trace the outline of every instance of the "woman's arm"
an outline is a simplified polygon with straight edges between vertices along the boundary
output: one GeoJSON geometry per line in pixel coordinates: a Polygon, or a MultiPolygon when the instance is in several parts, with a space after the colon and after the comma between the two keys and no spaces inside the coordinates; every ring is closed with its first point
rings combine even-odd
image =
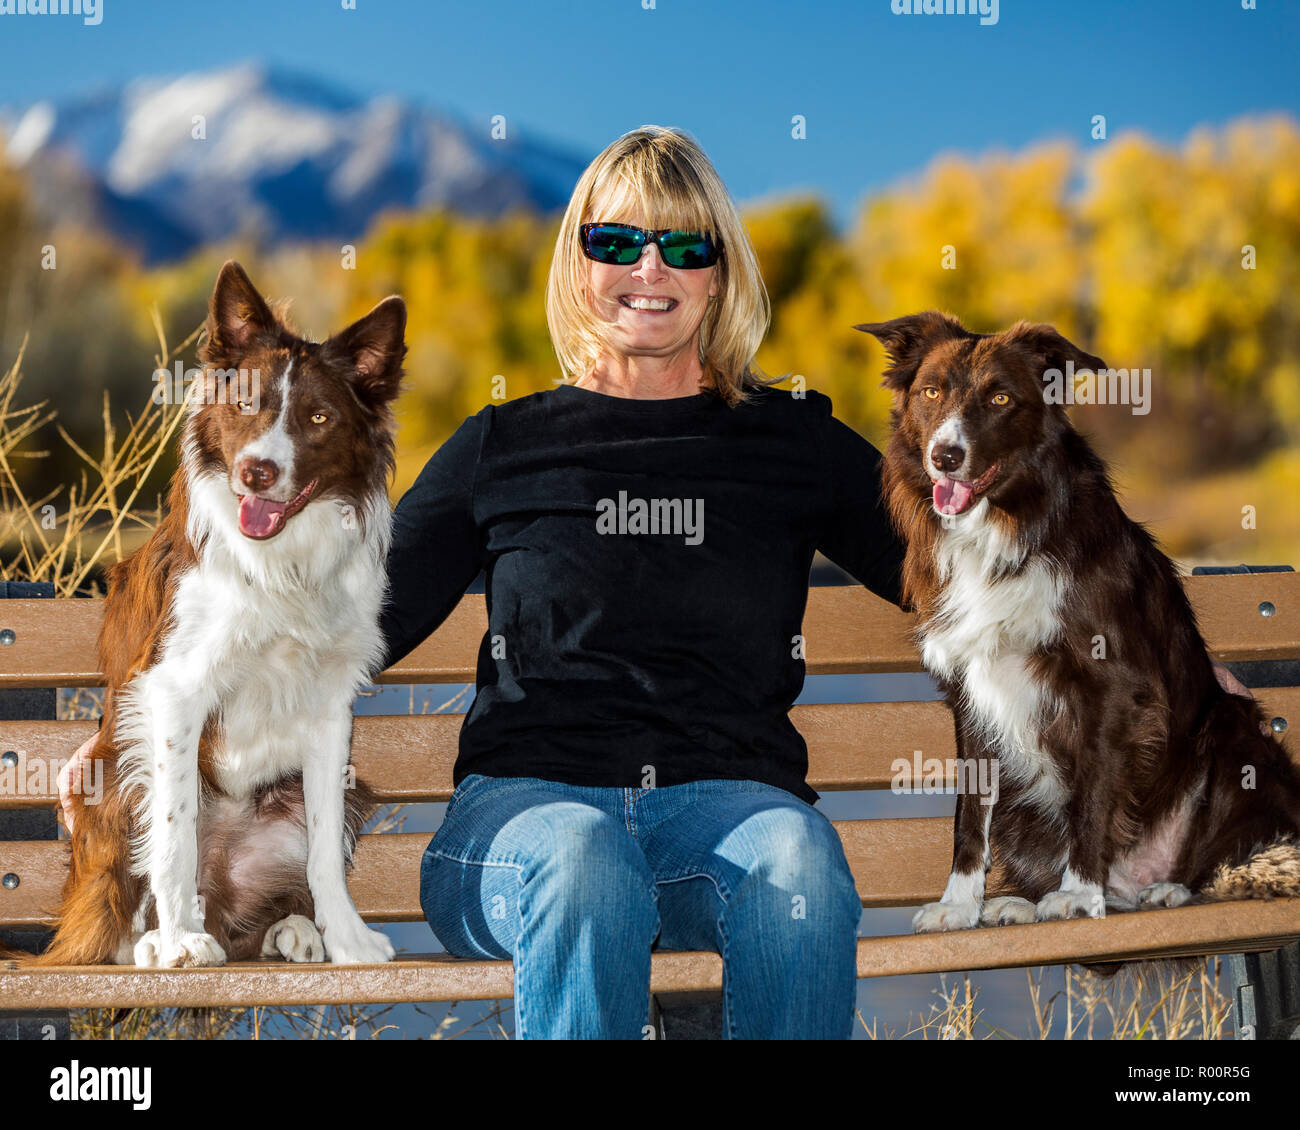
{"type": "Polygon", "coordinates": [[[387,647],[382,670],[397,662],[426,639],[451,613],[482,568],[483,548],[474,515],[474,486],[480,451],[491,413],[490,407],[470,418],[434,454],[394,510],[391,549],[387,560],[388,596],[381,613],[380,626],[387,647]]]}
{"type": "Polygon", "coordinates": [[[818,547],[825,556],[848,572],[873,592],[896,605],[902,606],[901,573],[907,546],[898,536],[889,517],[881,492],[881,454],[866,439],[832,416],[826,419],[824,435],[831,479],[829,486],[834,501],[830,519],[818,547]]]}

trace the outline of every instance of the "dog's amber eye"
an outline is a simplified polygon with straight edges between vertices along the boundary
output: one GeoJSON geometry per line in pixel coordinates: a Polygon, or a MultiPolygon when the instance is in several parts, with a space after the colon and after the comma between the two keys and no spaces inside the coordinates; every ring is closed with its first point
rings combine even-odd
{"type": "Polygon", "coordinates": [[[319,412],[315,412],[310,418],[312,423],[319,425],[325,423],[328,418],[326,414],[319,412]]]}
{"type": "Polygon", "coordinates": [[[928,399],[938,399],[940,395],[939,391],[936,387],[930,386],[925,386],[922,391],[924,396],[928,399]]]}
{"type": "Polygon", "coordinates": [[[1010,403],[1010,397],[1005,393],[1000,392],[994,395],[992,399],[993,404],[1000,406],[1004,406],[1010,403]]]}

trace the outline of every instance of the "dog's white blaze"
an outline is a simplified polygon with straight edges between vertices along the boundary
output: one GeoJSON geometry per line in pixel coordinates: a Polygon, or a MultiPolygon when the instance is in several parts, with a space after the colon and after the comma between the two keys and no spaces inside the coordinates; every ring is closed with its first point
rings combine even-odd
{"type": "Polygon", "coordinates": [[[1048,690],[1030,675],[1026,658],[1038,647],[1051,643],[1061,633],[1060,612],[1064,588],[1061,577],[1039,558],[1021,569],[1023,551],[1006,540],[990,517],[988,499],[982,499],[964,516],[940,533],[936,546],[936,566],[944,587],[938,613],[925,628],[921,654],[927,668],[959,684],[970,716],[999,756],[1000,770],[1027,792],[1026,799],[1053,815],[1059,813],[1067,793],[1049,756],[1041,748],[1037,737],[1043,720],[1056,706],[1048,690]],[[993,580],[1000,571],[1019,568],[1017,573],[993,580]]]}
{"type": "Polygon", "coordinates": [[[944,444],[958,446],[965,452],[961,465],[951,473],[954,478],[964,479],[968,477],[966,473],[970,462],[970,446],[967,440],[960,415],[954,414],[944,420],[932,435],[925,452],[925,464],[927,471],[934,472],[932,457],[935,447],[944,444]]]}
{"type": "Polygon", "coordinates": [[[342,781],[350,749],[351,703],[383,656],[384,643],[378,628],[391,530],[389,500],[382,487],[365,501],[360,515],[346,513],[343,504],[324,498],[306,505],[274,539],[253,543],[238,531],[237,505],[224,472],[200,473],[192,444],[181,453],[190,488],[187,533],[200,559],[176,584],[170,625],[162,640],[159,661],[121,690],[115,734],[124,789],[145,789],[140,835],[132,846],[133,870],[150,875],[167,944],[179,933],[203,931],[197,899],[198,744],[206,718],[220,708],[216,767],[222,789],[234,799],[249,798],[258,787],[302,769],[308,820],[308,873],[317,913],[332,960],[384,960],[384,941],[363,925],[346,891],[342,781]]]}
{"type": "MultiPolygon", "coordinates": [[[[245,445],[236,457],[235,468],[243,458],[267,460],[276,464],[280,470],[280,478],[273,489],[288,492],[282,501],[288,501],[304,484],[294,484],[295,451],[293,441],[288,433],[288,418],[291,401],[291,386],[290,382],[293,365],[292,358],[287,365],[280,379],[281,407],[274,424],[266,431],[245,445]]],[[[232,477],[235,472],[232,466],[232,477]]]]}

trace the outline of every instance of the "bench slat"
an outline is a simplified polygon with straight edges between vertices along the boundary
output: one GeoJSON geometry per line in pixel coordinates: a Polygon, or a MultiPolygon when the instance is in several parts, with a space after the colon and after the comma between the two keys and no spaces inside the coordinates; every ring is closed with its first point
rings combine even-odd
{"type": "MultiPolygon", "coordinates": [[[[388,1003],[504,999],[514,994],[511,962],[467,960],[421,954],[380,966],[298,965],[260,962],[215,969],[151,970],[117,967],[35,969],[11,962],[0,962],[0,998],[8,1008],[173,1007],[388,1003]]],[[[858,977],[1023,967],[1084,961],[1103,962],[1266,950],[1300,939],[1300,899],[1189,907],[1114,915],[1107,918],[966,931],[939,935],[862,938],[857,943],[858,977]]],[[[663,952],[652,955],[651,988],[656,994],[721,988],[722,960],[713,953],[663,952]]]]}
{"type": "MultiPolygon", "coordinates": [[[[912,906],[937,899],[944,889],[951,861],[952,821],[946,817],[929,817],[834,821],[864,907],[912,906]]],[[[421,921],[423,916],[418,897],[420,861],[430,836],[423,834],[386,833],[361,837],[356,865],[348,883],[359,911],[369,922],[421,921]]],[[[66,843],[45,841],[0,842],[0,870],[17,874],[21,883],[13,890],[0,888],[0,928],[38,927],[51,925],[66,864],[66,843]]],[[[996,867],[988,879],[989,896],[1007,892],[996,867]]]]}
{"type": "MultiPolygon", "coordinates": [[[[956,755],[951,712],[944,702],[889,702],[861,704],[820,704],[794,707],[791,717],[809,745],[809,783],[818,791],[889,789],[894,776],[892,765],[899,758],[912,762],[915,750],[946,763],[956,755]]],[[[357,717],[354,728],[353,757],[359,773],[386,803],[400,803],[448,800],[463,714],[433,715],[357,717]]],[[[57,769],[95,729],[95,722],[15,722],[0,722],[0,751],[16,751],[20,761],[9,777],[0,768],[0,808],[51,808],[57,792],[57,769]]],[[[1268,715],[1289,721],[1282,741],[1300,764],[1300,688],[1267,688],[1257,694],[1268,715]]],[[[945,784],[952,785],[952,773],[945,773],[945,784]]]]}
{"type": "MultiPolygon", "coordinates": [[[[951,821],[945,818],[839,821],[836,825],[865,906],[908,905],[939,897],[946,881],[951,849],[951,821]]],[[[386,833],[361,837],[355,869],[349,883],[357,907],[368,921],[417,921],[423,918],[418,899],[420,861],[430,836],[422,834],[386,833]]],[[[20,885],[12,890],[0,888],[0,928],[50,925],[66,868],[66,842],[13,841],[0,843],[0,869],[19,875],[20,885]]]]}
{"type": "MultiPolygon", "coordinates": [[[[888,788],[892,778],[891,764],[897,756],[911,759],[914,749],[946,761],[955,755],[952,715],[942,701],[859,704],[824,704],[794,707],[791,718],[810,744],[810,782],[815,789],[888,788]],[[870,735],[870,748],[864,748],[864,735],[870,735]]],[[[444,800],[449,798],[463,714],[399,716],[363,716],[355,718],[352,753],[357,772],[384,801],[393,803],[444,800]]],[[[10,778],[0,775],[0,808],[50,808],[57,794],[57,770],[96,729],[96,722],[0,722],[0,751],[15,751],[20,759],[10,778]]]]}
{"type": "MultiPolygon", "coordinates": [[[[1186,577],[1185,584],[1203,632],[1219,659],[1232,661],[1300,657],[1300,572],[1186,577]],[[1259,603],[1271,601],[1276,611],[1268,618],[1259,614],[1259,603]]],[[[914,618],[858,586],[811,588],[804,624],[808,673],[815,674],[921,670],[918,654],[908,635],[914,618]]],[[[0,687],[102,686],[102,674],[95,669],[94,642],[102,614],[102,600],[6,600],[0,608],[0,627],[15,631],[15,643],[0,649],[0,687]]],[[[487,626],[484,596],[467,595],[437,632],[379,678],[380,684],[473,682],[478,648],[487,626]]]]}

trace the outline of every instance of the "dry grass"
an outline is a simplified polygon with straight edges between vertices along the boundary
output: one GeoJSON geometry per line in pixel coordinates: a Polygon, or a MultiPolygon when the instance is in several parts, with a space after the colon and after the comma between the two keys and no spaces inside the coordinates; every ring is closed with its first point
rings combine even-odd
{"type": "MultiPolygon", "coordinates": [[[[0,377],[0,546],[0,579],[51,582],[57,597],[72,596],[88,587],[98,569],[121,559],[153,529],[161,515],[161,499],[155,495],[153,511],[142,509],[145,486],[174,445],[183,416],[183,404],[154,404],[152,380],[142,413],[136,418],[127,417],[129,426],[121,438],[112,420],[107,392],[102,405],[103,453],[98,459],[86,452],[56,421],[56,411],[47,408],[48,400],[29,406],[17,405],[24,347],[9,370],[0,377]],[[84,465],[78,483],[60,485],[41,498],[28,498],[17,470],[24,461],[47,458],[49,450],[21,450],[50,422],[84,465]]],[[[166,369],[200,337],[201,326],[174,348],[168,346],[157,310],[153,312],[159,346],[154,368],[166,369]]]]}
{"type": "Polygon", "coordinates": [[[987,1022],[979,1005],[979,991],[966,973],[957,982],[941,975],[935,1001],[925,1015],[910,1018],[906,1031],[896,1032],[873,1019],[869,1025],[859,1011],[858,1020],[869,1039],[931,1039],[952,1040],[1009,1039],[1218,1040],[1230,1037],[1231,989],[1225,988],[1220,958],[1127,963],[1113,976],[1100,975],[1078,966],[1064,966],[1065,987],[1045,996],[1046,968],[1025,969],[1032,1027],[1023,1037],[987,1022]]]}

